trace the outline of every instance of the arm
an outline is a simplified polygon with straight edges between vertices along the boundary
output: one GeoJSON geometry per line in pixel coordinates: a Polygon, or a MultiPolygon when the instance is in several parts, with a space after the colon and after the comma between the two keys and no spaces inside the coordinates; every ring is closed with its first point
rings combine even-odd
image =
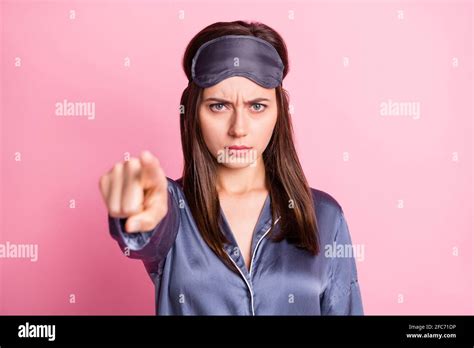
{"type": "MultiPolygon", "coordinates": [[[[344,257],[333,257],[330,262],[329,269],[329,283],[323,294],[321,302],[321,315],[364,315],[363,307],[355,260],[353,256],[344,255],[344,257]]],[[[337,245],[352,245],[352,243],[348,227],[344,214],[341,209],[340,217],[334,240],[337,245]]]]}
{"type": "Polygon", "coordinates": [[[174,241],[179,227],[180,219],[180,209],[172,187],[172,180],[167,178],[168,192],[168,210],[166,214],[162,219],[152,230],[135,233],[127,233],[124,226],[127,218],[115,218],[108,215],[109,229],[111,235],[118,243],[124,254],[129,258],[140,259],[144,261],[158,263],[162,261],[166,256],[174,241]]]}

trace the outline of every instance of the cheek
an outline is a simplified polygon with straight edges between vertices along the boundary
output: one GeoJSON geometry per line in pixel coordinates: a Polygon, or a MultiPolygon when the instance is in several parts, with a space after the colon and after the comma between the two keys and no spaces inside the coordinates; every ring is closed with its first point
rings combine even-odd
{"type": "Polygon", "coordinates": [[[219,122],[211,122],[210,118],[205,115],[201,115],[200,120],[201,128],[204,140],[207,146],[211,152],[215,154],[219,148],[221,141],[220,137],[224,134],[226,134],[222,126],[219,122]]]}
{"type": "Polygon", "coordinates": [[[270,140],[276,123],[276,116],[274,117],[269,119],[265,122],[259,125],[258,134],[259,134],[258,141],[259,146],[262,152],[266,147],[270,140]]]}

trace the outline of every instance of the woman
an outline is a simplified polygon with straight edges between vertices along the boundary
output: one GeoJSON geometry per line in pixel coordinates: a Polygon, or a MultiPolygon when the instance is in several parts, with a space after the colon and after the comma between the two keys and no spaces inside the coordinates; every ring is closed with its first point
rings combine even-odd
{"type": "Polygon", "coordinates": [[[341,244],[351,246],[351,239],[342,208],[334,198],[325,192],[309,187],[299,162],[293,141],[293,132],[288,107],[288,96],[281,83],[288,72],[288,57],[285,43],[278,33],[264,24],[237,21],[215,23],[205,28],[191,40],[184,55],[183,67],[190,82],[182,94],[180,124],[184,163],[183,176],[175,181],[166,177],[157,158],[146,150],[140,157],[117,163],[100,181],[100,188],[108,209],[110,232],[128,257],[141,259],[156,286],[156,314],[233,315],[363,315],[363,310],[354,257],[323,253],[321,249],[341,244]]]}

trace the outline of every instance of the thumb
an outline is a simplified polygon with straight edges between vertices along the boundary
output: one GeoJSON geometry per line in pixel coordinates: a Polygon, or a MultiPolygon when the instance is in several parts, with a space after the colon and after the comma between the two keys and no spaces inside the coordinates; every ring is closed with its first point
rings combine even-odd
{"type": "Polygon", "coordinates": [[[125,228],[126,232],[130,233],[141,232],[148,232],[154,229],[161,221],[167,212],[167,204],[160,204],[160,206],[155,205],[146,210],[132,216],[128,218],[125,224],[125,228]]]}

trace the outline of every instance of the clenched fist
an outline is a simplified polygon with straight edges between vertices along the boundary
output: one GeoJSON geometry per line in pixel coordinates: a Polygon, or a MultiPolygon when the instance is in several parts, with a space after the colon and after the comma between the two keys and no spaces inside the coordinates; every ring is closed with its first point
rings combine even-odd
{"type": "Polygon", "coordinates": [[[120,162],[116,163],[112,169],[107,173],[101,176],[99,184],[102,196],[107,207],[108,212],[111,217],[123,218],[127,218],[125,226],[126,232],[132,233],[152,230],[161,221],[168,211],[168,199],[167,180],[164,172],[157,158],[148,151],[143,151],[139,158],[132,158],[128,161],[120,162]]]}

